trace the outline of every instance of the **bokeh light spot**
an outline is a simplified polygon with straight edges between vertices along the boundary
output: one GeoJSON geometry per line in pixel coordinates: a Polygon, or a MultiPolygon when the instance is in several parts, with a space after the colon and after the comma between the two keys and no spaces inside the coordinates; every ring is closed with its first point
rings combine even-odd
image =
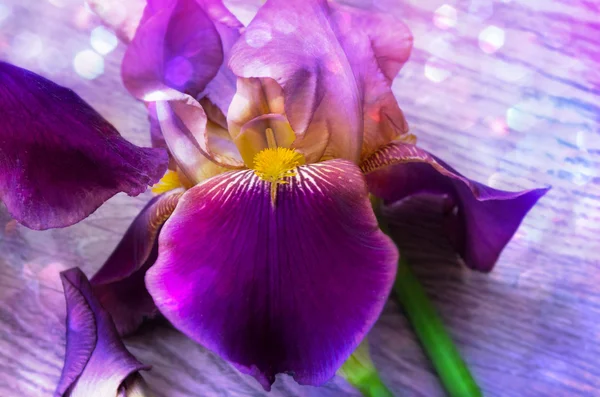
{"type": "Polygon", "coordinates": [[[507,124],[503,118],[496,118],[489,121],[489,126],[493,135],[501,137],[504,136],[508,135],[509,132],[507,124]]]}
{"type": "Polygon", "coordinates": [[[433,22],[435,26],[441,29],[448,29],[452,27],[456,26],[457,20],[457,11],[452,5],[444,4],[437,9],[434,13],[433,22]]]}
{"type": "Polygon", "coordinates": [[[507,110],[506,115],[506,122],[509,128],[522,132],[526,132],[536,124],[537,118],[533,115],[518,108],[513,106],[507,110]]]}
{"type": "Polygon", "coordinates": [[[426,78],[433,82],[438,83],[442,82],[448,78],[452,74],[449,70],[441,66],[441,64],[434,58],[430,58],[426,63],[424,69],[424,74],[426,78]]]}
{"type": "Polygon", "coordinates": [[[479,35],[479,45],[480,49],[486,53],[490,54],[495,52],[503,46],[505,42],[505,34],[504,30],[494,25],[490,25],[481,31],[479,35]]]}
{"type": "Polygon", "coordinates": [[[102,56],[95,52],[91,50],[84,50],[76,54],[73,61],[73,65],[75,72],[83,78],[92,80],[103,74],[104,70],[104,60],[102,56]]]}
{"type": "Polygon", "coordinates": [[[118,44],[118,40],[115,34],[101,25],[92,30],[90,38],[90,43],[92,47],[100,54],[105,55],[111,52],[116,48],[118,44]]]}

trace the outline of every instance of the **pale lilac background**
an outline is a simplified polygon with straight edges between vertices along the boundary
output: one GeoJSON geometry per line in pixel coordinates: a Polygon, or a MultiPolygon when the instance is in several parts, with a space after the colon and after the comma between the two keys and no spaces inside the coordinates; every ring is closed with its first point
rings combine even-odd
{"type": "MultiPolygon", "coordinates": [[[[487,396],[600,396],[600,238],[600,126],[600,1],[506,0],[502,1],[372,0],[375,7],[403,17],[415,34],[415,51],[392,87],[420,144],[468,176],[497,188],[514,190],[551,184],[553,189],[529,215],[501,257],[495,272],[486,276],[458,268],[436,224],[436,213],[419,206],[406,217],[406,235],[402,244],[487,396]]],[[[69,229],[35,232],[13,223],[0,205],[0,396],[14,397],[50,396],[59,376],[64,350],[64,303],[57,272],[70,266],[81,266],[89,276],[102,264],[135,214],[148,198],[148,194],[135,198],[117,196],[82,223],[69,229]]],[[[0,58],[37,72],[75,90],[118,127],[125,137],[142,146],[149,143],[145,109],[128,95],[120,83],[119,66],[125,47],[86,9],[82,0],[0,0],[0,58]]],[[[264,394],[254,381],[233,371],[228,365],[163,324],[127,342],[139,359],[155,368],[144,375],[159,396],[259,396],[264,394]]],[[[403,396],[442,396],[438,381],[396,305],[392,300],[371,335],[375,359],[391,389],[403,396]]],[[[296,386],[285,376],[276,382],[274,396],[357,396],[340,378],[321,389],[296,386]]],[[[236,11],[242,19],[251,18],[253,8],[235,0],[236,11]]]]}

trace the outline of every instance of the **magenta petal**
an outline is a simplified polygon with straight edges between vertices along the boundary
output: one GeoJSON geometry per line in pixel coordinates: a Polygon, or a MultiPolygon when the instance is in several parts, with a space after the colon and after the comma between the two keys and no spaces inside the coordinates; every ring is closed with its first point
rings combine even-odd
{"type": "Polygon", "coordinates": [[[144,369],[149,369],[134,358],[127,350],[120,339],[115,329],[110,316],[102,307],[92,292],[90,285],[85,276],[77,267],[61,273],[67,307],[67,341],[64,367],[54,397],[97,397],[116,396],[121,385],[128,377],[144,369]]]}
{"type": "Polygon", "coordinates": [[[6,63],[0,63],[0,197],[13,217],[30,228],[39,229],[68,226],[85,218],[116,193],[123,192],[133,196],[142,193],[148,186],[157,182],[167,169],[167,155],[163,150],[139,148],[124,140],[112,126],[72,91],[31,72],[6,63]]]}
{"type": "Polygon", "coordinates": [[[449,211],[449,238],[455,245],[458,253],[469,267],[484,272],[491,271],[502,250],[512,237],[527,213],[550,188],[542,188],[516,192],[507,192],[494,189],[468,179],[434,156],[415,146],[398,142],[394,142],[378,151],[361,165],[366,176],[370,191],[390,204],[409,196],[424,193],[448,195],[452,203],[451,208],[456,207],[457,212],[449,211]]]}
{"type": "MultiPolygon", "coordinates": [[[[232,50],[230,66],[237,77],[254,78],[272,78],[283,88],[286,115],[297,136],[294,146],[307,155],[307,162],[313,162],[322,158],[342,158],[358,162],[362,141],[362,107],[360,90],[347,57],[335,34],[336,28],[330,20],[328,2],[320,0],[268,0],[246,29],[232,50]]],[[[231,106],[229,112],[241,111],[231,106]]],[[[233,115],[227,118],[238,118],[233,115]]]]}
{"type": "Polygon", "coordinates": [[[233,363],[244,372],[253,374],[268,391],[277,373],[290,373],[301,384],[319,385],[331,378],[360,342],[379,315],[393,283],[398,255],[394,244],[379,229],[371,207],[364,179],[357,167],[348,161],[332,160],[317,164],[299,167],[297,176],[290,179],[289,184],[279,185],[275,206],[271,203],[270,184],[259,179],[252,170],[231,172],[214,177],[186,192],[160,233],[158,261],[146,274],[147,286],[159,309],[175,326],[190,337],[233,363]]]}
{"type": "Polygon", "coordinates": [[[94,294],[98,298],[102,305],[110,314],[120,335],[126,335],[135,331],[144,319],[154,317],[157,313],[156,307],[146,288],[144,280],[145,274],[149,267],[153,265],[156,259],[158,252],[157,236],[162,225],[172,213],[183,190],[177,189],[153,198],[142,210],[130,226],[119,244],[100,270],[92,277],[91,282],[94,294]]]}

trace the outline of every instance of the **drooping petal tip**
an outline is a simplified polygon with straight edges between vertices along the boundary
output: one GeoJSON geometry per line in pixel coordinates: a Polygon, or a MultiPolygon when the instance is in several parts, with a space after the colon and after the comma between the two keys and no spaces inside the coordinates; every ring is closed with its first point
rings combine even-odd
{"type": "MultiPolygon", "coordinates": [[[[549,187],[527,190],[519,192],[507,192],[491,188],[466,178],[439,159],[414,145],[396,141],[380,149],[364,161],[361,165],[371,192],[391,204],[413,195],[427,193],[448,196],[449,203],[446,215],[446,231],[458,254],[471,269],[487,272],[491,271],[502,250],[512,237],[528,212],[549,189],[549,187]]],[[[388,216],[393,217],[395,211],[388,211],[388,216]]]]}
{"type": "Polygon", "coordinates": [[[146,370],[150,368],[142,364],[129,353],[118,336],[110,315],[103,308],[93,294],[90,284],[81,270],[76,267],[61,273],[67,307],[67,340],[64,367],[54,397],[97,397],[116,396],[124,381],[141,370],[146,370]]]}

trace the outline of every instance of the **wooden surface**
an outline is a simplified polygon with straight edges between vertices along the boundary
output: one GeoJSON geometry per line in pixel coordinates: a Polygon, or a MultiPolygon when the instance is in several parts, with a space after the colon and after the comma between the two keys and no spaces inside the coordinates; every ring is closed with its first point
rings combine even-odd
{"type": "MultiPolygon", "coordinates": [[[[442,30],[432,22],[441,0],[374,0],[378,7],[404,17],[416,37],[414,55],[393,84],[396,95],[420,144],[470,177],[509,191],[551,184],[554,188],[531,212],[490,275],[476,274],[459,267],[440,231],[437,212],[419,201],[404,219],[400,245],[416,270],[487,396],[600,396],[600,34],[600,2],[593,0],[447,1],[457,9],[457,26],[442,30]],[[490,24],[504,30],[504,45],[491,55],[481,50],[477,35],[490,24]]],[[[82,223],[68,229],[36,232],[15,224],[0,206],[0,397],[50,396],[59,377],[64,351],[64,301],[57,272],[78,265],[90,276],[105,260],[148,195],[133,198],[118,195],[82,223]]],[[[148,126],[143,106],[131,99],[122,86],[118,71],[125,47],[121,44],[104,58],[104,73],[92,81],[83,79],[72,70],[75,54],[90,48],[90,32],[100,24],[77,0],[3,0],[0,4],[0,58],[27,67],[74,89],[120,129],[123,135],[137,144],[148,144],[148,126]]],[[[254,380],[239,373],[165,324],[158,324],[126,342],[135,355],[154,368],[143,375],[159,396],[260,396],[264,394],[254,380]]],[[[374,358],[389,386],[400,396],[442,396],[440,386],[396,303],[392,299],[371,334],[374,358]]],[[[359,396],[338,378],[323,388],[300,387],[283,375],[277,381],[271,396],[359,396]]],[[[435,20],[443,28],[453,20],[435,20]]]]}

